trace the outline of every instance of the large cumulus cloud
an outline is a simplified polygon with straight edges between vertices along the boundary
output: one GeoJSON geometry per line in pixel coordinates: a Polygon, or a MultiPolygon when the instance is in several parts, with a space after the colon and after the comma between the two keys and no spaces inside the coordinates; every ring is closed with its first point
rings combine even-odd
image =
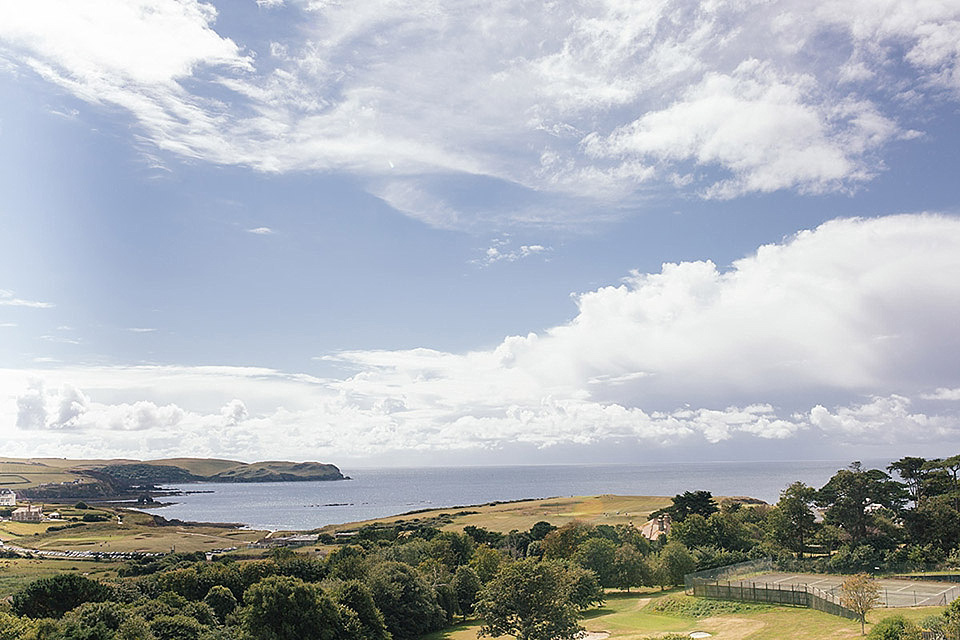
{"type": "Polygon", "coordinates": [[[79,455],[95,446],[127,455],[238,455],[245,457],[367,456],[385,452],[497,449],[518,444],[538,446],[627,442],[657,446],[680,443],[708,445],[734,439],[771,441],[821,437],[835,443],[960,443],[960,357],[960,218],[921,213],[873,219],[839,219],[762,248],[722,270],[708,261],[665,264],[659,273],[631,273],[619,284],[578,295],[573,320],[538,333],[507,337],[495,348],[454,354],[430,349],[351,351],[322,356],[349,371],[333,379],[261,368],[150,366],[0,370],[0,387],[9,392],[0,404],[0,417],[14,450],[33,450],[47,442],[79,455]]]}

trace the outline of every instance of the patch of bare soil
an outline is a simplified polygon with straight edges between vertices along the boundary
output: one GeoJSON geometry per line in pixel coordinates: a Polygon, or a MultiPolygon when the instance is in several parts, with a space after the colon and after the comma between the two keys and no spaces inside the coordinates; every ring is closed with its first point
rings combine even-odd
{"type": "Polygon", "coordinates": [[[712,617],[701,620],[699,626],[713,634],[713,637],[719,640],[742,640],[762,629],[765,625],[762,621],[756,620],[736,618],[724,616],[722,617],[712,617]]]}

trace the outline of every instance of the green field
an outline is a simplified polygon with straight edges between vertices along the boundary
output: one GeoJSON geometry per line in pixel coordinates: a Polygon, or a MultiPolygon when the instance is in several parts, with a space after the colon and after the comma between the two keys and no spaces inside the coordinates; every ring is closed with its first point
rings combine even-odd
{"type": "MultiPolygon", "coordinates": [[[[653,604],[663,597],[693,601],[698,600],[680,593],[643,590],[632,594],[609,593],[603,607],[588,611],[581,622],[588,632],[599,634],[595,638],[607,637],[611,640],[641,640],[671,633],[689,634],[694,631],[705,631],[718,640],[815,640],[861,638],[859,623],[809,609],[753,605],[712,601],[704,601],[708,609],[712,604],[723,611],[706,617],[658,614],[653,604]]],[[[883,618],[892,615],[903,615],[915,621],[944,610],[941,606],[911,609],[879,609],[868,614],[868,627],[883,618]]],[[[423,640],[475,640],[480,627],[479,621],[468,621],[450,629],[427,636],[423,640]]]]}
{"type": "Polygon", "coordinates": [[[12,545],[35,549],[50,550],[105,551],[124,552],[138,551],[147,552],[168,552],[172,549],[185,552],[204,551],[217,548],[242,547],[263,537],[266,532],[254,530],[199,526],[156,526],[152,515],[137,512],[108,508],[82,510],[67,507],[59,509],[64,518],[93,513],[106,514],[109,519],[103,522],[92,522],[66,529],[50,531],[50,529],[73,523],[68,521],[35,523],[0,521],[0,539],[12,545]],[[117,523],[117,514],[122,516],[122,524],[117,523]]]}
{"type": "Polygon", "coordinates": [[[116,577],[119,563],[112,562],[81,561],[69,559],[49,559],[13,558],[11,559],[0,559],[0,599],[7,597],[36,579],[61,573],[78,573],[93,578],[107,579],[116,577]]]}

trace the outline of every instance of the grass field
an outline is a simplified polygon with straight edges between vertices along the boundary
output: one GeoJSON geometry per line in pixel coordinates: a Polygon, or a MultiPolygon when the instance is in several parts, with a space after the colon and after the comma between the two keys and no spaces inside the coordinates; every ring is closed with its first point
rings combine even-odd
{"type": "Polygon", "coordinates": [[[632,496],[600,495],[530,500],[468,507],[436,509],[411,514],[394,516],[354,523],[326,526],[320,531],[329,532],[354,530],[363,525],[387,525],[444,519],[448,522],[441,528],[449,530],[461,530],[466,526],[472,525],[494,531],[507,532],[514,530],[525,531],[538,521],[547,521],[556,526],[560,526],[574,520],[592,524],[625,524],[632,523],[638,527],[644,524],[651,512],[671,504],[671,498],[655,496],[632,496]]]}
{"type": "Polygon", "coordinates": [[[14,490],[32,487],[42,484],[73,482],[79,477],[66,471],[74,466],[74,462],[60,459],[40,459],[32,460],[0,458],[0,485],[14,490]]]}
{"type": "Polygon", "coordinates": [[[67,559],[38,559],[16,558],[14,559],[0,559],[0,599],[5,598],[36,579],[61,573],[79,573],[90,577],[107,579],[116,577],[119,564],[114,562],[79,561],[67,559]]]}
{"type": "Polygon", "coordinates": [[[0,539],[16,546],[35,549],[128,552],[132,551],[153,552],[167,552],[173,549],[184,552],[205,551],[218,548],[242,547],[263,537],[266,532],[254,530],[196,526],[154,526],[152,515],[106,508],[82,510],[67,507],[60,509],[63,517],[78,516],[89,513],[100,513],[108,515],[109,519],[103,522],[93,522],[57,531],[48,530],[71,522],[46,522],[40,523],[0,522],[0,539]],[[122,517],[122,524],[118,524],[116,516],[119,512],[122,517]]]}
{"type": "MultiPolygon", "coordinates": [[[[654,610],[653,603],[664,597],[691,600],[697,600],[676,592],[643,591],[630,594],[610,593],[604,606],[587,612],[581,623],[589,632],[609,634],[610,640],[640,640],[669,633],[680,633],[686,635],[694,631],[705,631],[718,640],[837,640],[861,637],[859,623],[812,610],[795,608],[722,603],[729,612],[698,618],[690,616],[661,614],[654,610]]],[[[480,627],[479,622],[469,621],[447,630],[426,636],[423,640],[475,640],[480,627]]],[[[872,624],[889,615],[903,615],[914,620],[941,612],[943,607],[926,607],[917,609],[875,610],[868,617],[868,623],[872,624]]]]}

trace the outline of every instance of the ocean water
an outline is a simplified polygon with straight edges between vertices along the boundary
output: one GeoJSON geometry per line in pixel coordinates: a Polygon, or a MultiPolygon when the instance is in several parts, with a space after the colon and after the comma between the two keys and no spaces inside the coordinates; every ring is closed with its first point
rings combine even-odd
{"type": "Polygon", "coordinates": [[[176,504],[145,510],[172,519],[209,522],[241,522],[252,528],[276,530],[308,530],[328,524],[349,522],[398,514],[414,510],[472,505],[495,501],[564,496],[607,494],[672,496],[685,491],[708,490],[715,496],[750,496],[774,503],[784,487],[798,480],[818,488],[849,461],[778,461],[774,462],[727,462],[631,465],[623,464],[355,469],[345,468],[341,471],[353,479],[347,481],[231,484],[193,484],[169,486],[182,491],[204,491],[162,499],[176,504]]]}

